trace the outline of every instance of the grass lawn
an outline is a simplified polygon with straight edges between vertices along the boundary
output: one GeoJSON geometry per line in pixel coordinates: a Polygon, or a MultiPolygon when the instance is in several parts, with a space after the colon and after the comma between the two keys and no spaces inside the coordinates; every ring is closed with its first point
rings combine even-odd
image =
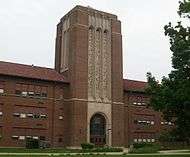
{"type": "MultiPolygon", "coordinates": [[[[189,157],[190,155],[182,155],[178,154],[180,155],[76,155],[72,157],[98,157],[96,156],[101,157],[189,157]]],[[[45,156],[31,155],[27,156],[25,155],[19,156],[21,155],[14,155],[16,156],[10,155],[0,155],[0,157],[47,157],[50,155],[45,156]]],[[[71,155],[65,155],[63,156],[56,156],[59,157],[65,157],[69,156],[71,157],[71,155]]]]}
{"type": "Polygon", "coordinates": [[[78,153],[82,151],[78,149],[71,149],[73,150],[69,149],[64,149],[62,148],[58,149],[60,148],[52,149],[53,148],[49,149],[34,149],[18,148],[0,148],[0,153],[78,153]]]}

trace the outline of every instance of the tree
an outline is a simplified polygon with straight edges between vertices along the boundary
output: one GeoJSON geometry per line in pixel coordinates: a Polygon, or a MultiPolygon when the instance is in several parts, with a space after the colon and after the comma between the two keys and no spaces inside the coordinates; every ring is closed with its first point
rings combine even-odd
{"type": "MultiPolygon", "coordinates": [[[[171,45],[170,49],[173,53],[172,60],[172,65],[173,69],[167,77],[163,77],[161,83],[158,83],[155,78],[151,73],[147,73],[147,77],[149,86],[147,92],[151,95],[150,104],[155,110],[163,112],[164,118],[168,120],[175,120],[175,124],[176,126],[172,132],[172,136],[173,134],[177,140],[184,140],[190,143],[190,26],[183,26],[182,22],[178,22],[178,23],[175,27],[170,23],[164,27],[165,35],[169,37],[170,43],[171,45]]],[[[181,18],[185,18],[190,23],[190,0],[179,1],[179,8],[178,13],[181,18]]]]}

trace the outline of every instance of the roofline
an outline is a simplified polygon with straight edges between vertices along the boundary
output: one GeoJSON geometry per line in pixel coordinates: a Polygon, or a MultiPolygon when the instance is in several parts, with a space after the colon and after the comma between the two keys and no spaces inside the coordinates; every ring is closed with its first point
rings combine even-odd
{"type": "Polygon", "coordinates": [[[127,79],[123,78],[123,80],[126,80],[136,82],[148,83],[149,82],[138,80],[127,79]]]}
{"type": "Polygon", "coordinates": [[[32,79],[43,81],[52,82],[62,83],[69,84],[71,83],[68,81],[63,81],[53,80],[47,79],[43,79],[32,77],[28,77],[16,75],[0,74],[0,76],[4,76],[13,77],[21,78],[32,79]]]}
{"type": "Polygon", "coordinates": [[[40,66],[37,66],[32,64],[32,65],[21,63],[12,62],[6,61],[1,61],[0,59],[0,62],[11,64],[15,64],[25,66],[34,67],[39,68],[43,68],[47,69],[54,70],[53,68],[44,67],[40,66]]]}

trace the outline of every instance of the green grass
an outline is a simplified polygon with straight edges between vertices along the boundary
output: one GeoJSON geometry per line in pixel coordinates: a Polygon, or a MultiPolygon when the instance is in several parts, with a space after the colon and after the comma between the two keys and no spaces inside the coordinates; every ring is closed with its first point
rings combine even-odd
{"type": "Polygon", "coordinates": [[[60,148],[52,149],[53,148],[47,149],[34,149],[18,148],[0,148],[0,153],[4,153],[2,152],[8,153],[6,152],[11,153],[77,153],[94,152],[122,152],[122,149],[116,148],[102,148],[86,149],[83,150],[79,149],[66,149],[62,148],[58,149],[60,148]]]}
{"type": "MultiPolygon", "coordinates": [[[[157,156],[153,155],[117,155],[119,156],[113,155],[114,156],[110,155],[77,155],[72,157],[98,157],[96,156],[101,157],[189,157],[190,155],[155,155],[157,156]]],[[[0,157],[21,157],[18,155],[14,155],[16,156],[10,155],[11,156],[5,155],[1,156],[0,154],[0,157]]],[[[31,156],[24,156],[26,155],[22,156],[23,157],[49,157],[47,156],[41,156],[33,155],[35,156],[29,155],[31,156]]],[[[59,157],[68,157],[66,156],[56,156],[59,157]]]]}
{"type": "Polygon", "coordinates": [[[49,149],[34,149],[18,148],[0,148],[0,153],[8,153],[6,152],[11,153],[78,153],[82,151],[78,149],[64,149],[62,148],[58,149],[60,148],[52,149],[53,148],[49,149]]]}

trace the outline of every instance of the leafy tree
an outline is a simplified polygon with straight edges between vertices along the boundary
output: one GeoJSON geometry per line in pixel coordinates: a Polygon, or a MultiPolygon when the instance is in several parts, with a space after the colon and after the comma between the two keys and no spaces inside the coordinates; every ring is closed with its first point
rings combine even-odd
{"type": "MultiPolygon", "coordinates": [[[[182,22],[178,22],[178,23],[175,27],[170,23],[164,27],[165,35],[169,37],[170,42],[171,46],[170,49],[173,53],[172,60],[172,65],[173,69],[167,77],[163,77],[161,83],[158,83],[155,78],[150,74],[152,73],[147,73],[147,77],[149,85],[147,91],[151,96],[150,105],[155,109],[162,112],[166,120],[175,120],[176,126],[172,132],[172,135],[178,140],[184,140],[190,143],[190,26],[183,26],[182,22]]],[[[181,18],[185,18],[190,23],[190,0],[179,1],[179,8],[178,13],[181,18]]]]}

